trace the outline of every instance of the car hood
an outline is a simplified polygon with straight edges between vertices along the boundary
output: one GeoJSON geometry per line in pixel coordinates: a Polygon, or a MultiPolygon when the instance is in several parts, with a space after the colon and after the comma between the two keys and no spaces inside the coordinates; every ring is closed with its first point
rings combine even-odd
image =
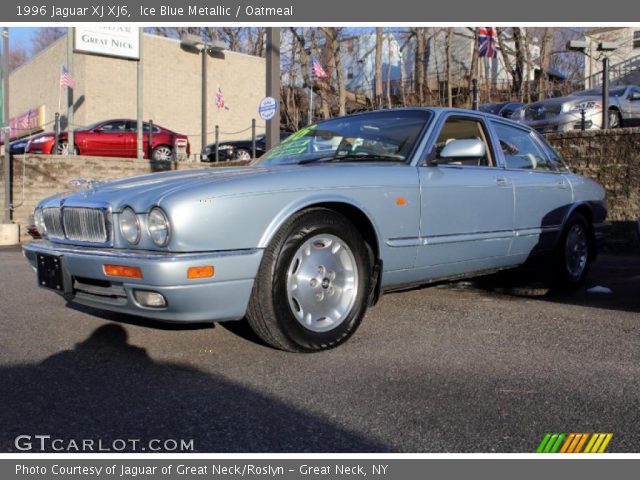
{"type": "Polygon", "coordinates": [[[190,190],[200,186],[218,184],[242,177],[251,176],[261,176],[273,173],[274,168],[258,167],[212,167],[204,169],[186,170],[158,173],[134,177],[108,182],[89,182],[90,188],[62,193],[44,200],[41,205],[48,206],[57,206],[62,203],[67,206],[108,205],[116,212],[121,211],[126,205],[138,212],[147,211],[151,206],[160,204],[163,198],[169,195],[190,190]]]}

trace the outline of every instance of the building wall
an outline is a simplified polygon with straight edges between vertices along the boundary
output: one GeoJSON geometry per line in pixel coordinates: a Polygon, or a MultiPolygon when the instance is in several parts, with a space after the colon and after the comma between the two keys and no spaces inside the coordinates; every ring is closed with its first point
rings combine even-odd
{"type": "Polygon", "coordinates": [[[596,51],[599,42],[614,42],[617,47],[615,51],[607,52],[611,69],[610,76],[611,82],[640,85],[640,48],[634,48],[634,32],[640,30],[639,28],[617,27],[592,29],[585,34],[590,55],[585,56],[585,68],[586,88],[594,87],[601,84],[602,80],[600,75],[602,71],[602,64],[600,53],[596,51]],[[632,61],[624,68],[620,69],[621,77],[617,71],[617,65],[627,61],[632,61]]]}
{"type": "MultiPolygon", "coordinates": [[[[182,50],[179,41],[145,34],[143,38],[143,118],[189,136],[192,154],[201,150],[201,56],[182,50]]],[[[213,132],[216,124],[220,127],[220,139],[250,138],[251,118],[256,118],[258,134],[264,131],[264,122],[259,119],[257,107],[265,92],[265,59],[233,52],[224,52],[224,58],[207,57],[208,95],[208,142],[214,142],[213,132]],[[219,84],[222,88],[227,109],[216,109],[215,94],[219,84]]],[[[73,75],[77,85],[74,91],[75,111],[73,124],[77,127],[110,118],[136,118],[137,61],[79,53],[73,55],[73,75]]],[[[66,64],[66,37],[63,37],[24,66],[12,73],[10,80],[11,104],[11,116],[17,115],[41,104],[45,103],[47,120],[51,122],[58,105],[60,66],[66,64]]],[[[66,114],[62,123],[66,127],[66,114]]],[[[63,106],[62,113],[67,113],[63,106]]]]}

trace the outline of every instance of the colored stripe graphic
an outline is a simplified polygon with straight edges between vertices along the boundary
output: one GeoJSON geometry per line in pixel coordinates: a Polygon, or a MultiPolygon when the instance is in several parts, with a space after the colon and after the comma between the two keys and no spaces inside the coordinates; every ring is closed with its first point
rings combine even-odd
{"type": "Polygon", "coordinates": [[[561,433],[551,432],[545,434],[542,439],[536,450],[537,453],[604,453],[613,436],[613,433],[561,433]]]}

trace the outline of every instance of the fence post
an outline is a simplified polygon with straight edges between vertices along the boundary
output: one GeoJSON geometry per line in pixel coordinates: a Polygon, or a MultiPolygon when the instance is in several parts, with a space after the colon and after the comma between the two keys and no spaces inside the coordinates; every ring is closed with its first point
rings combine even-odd
{"type": "Polygon", "coordinates": [[[215,161],[219,163],[219,127],[217,124],[215,127],[215,161]]]}
{"type": "Polygon", "coordinates": [[[580,114],[581,112],[581,130],[584,131],[585,131],[586,127],[586,113],[585,109],[581,109],[580,114]]]}
{"type": "Polygon", "coordinates": [[[478,110],[478,81],[475,77],[473,80],[472,78],[472,110],[478,110]]]}
{"type": "Polygon", "coordinates": [[[54,118],[54,144],[52,153],[54,154],[58,154],[59,139],[60,131],[60,116],[59,112],[56,112],[54,118]]]}
{"type": "Polygon", "coordinates": [[[252,117],[252,159],[256,159],[256,119],[252,117]]]}
{"type": "Polygon", "coordinates": [[[151,160],[152,155],[153,143],[153,121],[151,118],[149,122],[148,145],[147,150],[148,159],[151,160]]]}

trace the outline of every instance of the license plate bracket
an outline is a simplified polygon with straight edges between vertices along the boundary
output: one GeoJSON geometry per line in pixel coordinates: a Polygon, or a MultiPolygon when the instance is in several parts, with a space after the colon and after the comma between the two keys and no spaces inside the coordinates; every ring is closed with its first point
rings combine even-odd
{"type": "Polygon", "coordinates": [[[64,273],[62,257],[60,256],[38,253],[37,256],[37,273],[39,286],[56,291],[63,294],[65,291],[64,273]]]}

